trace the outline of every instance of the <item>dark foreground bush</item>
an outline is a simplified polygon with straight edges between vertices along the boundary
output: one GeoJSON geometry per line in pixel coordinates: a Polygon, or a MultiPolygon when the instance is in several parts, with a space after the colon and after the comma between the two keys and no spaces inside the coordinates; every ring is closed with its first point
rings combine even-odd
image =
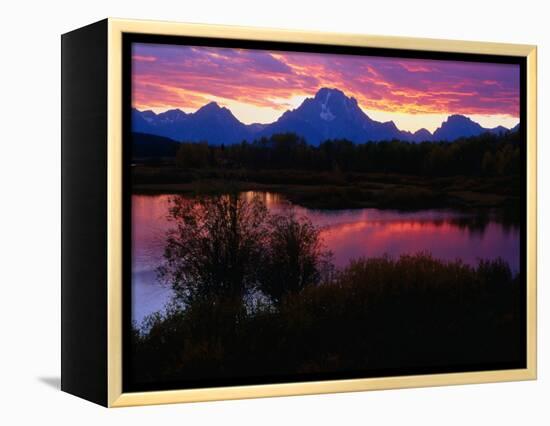
{"type": "Polygon", "coordinates": [[[278,307],[267,303],[244,309],[241,300],[216,300],[195,304],[187,309],[171,308],[166,314],[151,317],[143,329],[134,331],[132,354],[132,374],[136,383],[180,381],[193,383],[201,380],[282,376],[325,373],[346,375],[358,372],[364,376],[400,372],[422,372],[426,367],[465,369],[518,366],[522,351],[520,277],[512,274],[507,264],[502,261],[481,261],[476,268],[459,262],[442,262],[424,253],[392,259],[388,257],[355,260],[329,282],[286,296],[278,307]]]}

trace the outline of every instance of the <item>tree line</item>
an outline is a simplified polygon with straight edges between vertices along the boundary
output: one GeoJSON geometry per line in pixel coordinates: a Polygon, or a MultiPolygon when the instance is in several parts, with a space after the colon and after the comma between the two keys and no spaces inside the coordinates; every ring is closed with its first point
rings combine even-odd
{"type": "Polygon", "coordinates": [[[391,141],[356,144],[346,139],[328,140],[317,146],[309,145],[305,139],[294,133],[277,134],[250,142],[244,141],[239,144],[214,146],[205,142],[195,143],[185,142],[181,143],[176,155],[176,165],[184,169],[225,168],[230,169],[291,169],[321,171],[373,173],[392,173],[434,176],[471,175],[502,176],[520,174],[521,139],[518,131],[498,135],[487,133],[474,137],[460,139],[454,142],[432,142],[414,143],[395,140],[391,141]]]}

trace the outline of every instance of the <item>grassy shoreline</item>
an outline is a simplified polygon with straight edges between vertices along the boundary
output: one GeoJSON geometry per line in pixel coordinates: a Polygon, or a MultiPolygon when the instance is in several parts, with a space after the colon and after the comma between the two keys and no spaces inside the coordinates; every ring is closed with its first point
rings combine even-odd
{"type": "Polygon", "coordinates": [[[328,283],[310,286],[297,293],[289,294],[278,307],[260,305],[252,312],[243,312],[240,301],[226,300],[219,304],[203,303],[184,310],[174,308],[165,313],[151,316],[145,330],[134,329],[132,349],[134,374],[140,383],[168,380],[188,381],[266,375],[334,373],[361,370],[364,375],[384,369],[435,367],[445,360],[446,365],[466,366],[493,363],[504,366],[519,362],[521,358],[521,320],[520,277],[511,273],[509,267],[501,261],[482,261],[474,268],[459,261],[447,262],[435,259],[428,254],[418,253],[394,259],[386,257],[355,260],[328,283]]]}
{"type": "Polygon", "coordinates": [[[208,169],[196,170],[182,170],[172,166],[154,167],[140,165],[132,168],[133,192],[137,194],[149,194],[178,193],[182,194],[205,193],[220,194],[230,189],[240,191],[263,191],[279,193],[292,202],[309,208],[328,209],[359,208],[381,208],[407,210],[417,210],[431,208],[450,208],[464,210],[509,208],[518,205],[520,189],[515,176],[491,177],[471,176],[429,177],[394,174],[366,173],[316,172],[291,170],[264,171],[208,169]]]}

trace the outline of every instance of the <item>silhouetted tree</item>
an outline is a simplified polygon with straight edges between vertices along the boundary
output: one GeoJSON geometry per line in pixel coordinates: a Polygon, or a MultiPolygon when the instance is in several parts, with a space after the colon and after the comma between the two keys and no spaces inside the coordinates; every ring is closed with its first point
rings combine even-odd
{"type": "Polygon", "coordinates": [[[245,197],[236,193],[218,196],[204,196],[191,199],[178,196],[173,197],[169,217],[175,226],[168,231],[163,264],[158,269],[159,276],[172,287],[177,300],[188,306],[226,302],[241,304],[248,290],[260,290],[278,304],[286,294],[298,292],[307,286],[318,284],[324,272],[330,269],[330,253],[325,250],[318,230],[307,217],[297,217],[291,208],[281,214],[269,215],[265,205],[258,196],[245,197]]]}
{"type": "Polygon", "coordinates": [[[281,303],[282,299],[286,294],[299,292],[307,286],[318,284],[322,276],[323,269],[327,267],[330,255],[324,248],[318,230],[307,217],[297,217],[291,209],[281,214],[272,216],[269,222],[269,230],[266,247],[266,257],[262,268],[263,272],[259,285],[261,290],[266,294],[277,304],[281,303]]]}
{"type": "Polygon", "coordinates": [[[202,196],[195,199],[187,199],[177,195],[173,198],[169,217],[176,225],[168,233],[164,256],[164,263],[158,270],[160,277],[170,284],[178,300],[188,305],[200,302],[228,299],[241,301],[245,292],[257,282],[258,268],[264,256],[265,241],[267,236],[266,223],[267,209],[258,197],[247,199],[234,193],[215,197],[202,196]]]}

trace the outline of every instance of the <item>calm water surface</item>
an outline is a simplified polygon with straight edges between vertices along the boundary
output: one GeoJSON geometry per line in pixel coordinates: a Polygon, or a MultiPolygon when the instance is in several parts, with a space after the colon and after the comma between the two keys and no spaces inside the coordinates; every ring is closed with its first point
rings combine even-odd
{"type": "MultiPolygon", "coordinates": [[[[294,205],[297,214],[306,216],[319,228],[326,247],[333,253],[333,261],[338,268],[347,265],[350,259],[361,257],[374,257],[386,254],[393,256],[421,251],[431,252],[434,257],[446,260],[462,259],[465,263],[476,264],[479,258],[488,259],[503,258],[515,272],[519,269],[519,228],[506,226],[493,220],[485,220],[451,211],[427,210],[412,212],[373,209],[331,210],[314,210],[294,205]]],[[[155,270],[162,261],[166,231],[173,225],[167,219],[171,195],[133,195],[132,201],[132,318],[139,324],[146,315],[162,309],[171,296],[171,290],[157,282],[155,270]]],[[[270,211],[277,212],[289,204],[277,194],[246,192],[243,197],[261,196],[270,211]]]]}

